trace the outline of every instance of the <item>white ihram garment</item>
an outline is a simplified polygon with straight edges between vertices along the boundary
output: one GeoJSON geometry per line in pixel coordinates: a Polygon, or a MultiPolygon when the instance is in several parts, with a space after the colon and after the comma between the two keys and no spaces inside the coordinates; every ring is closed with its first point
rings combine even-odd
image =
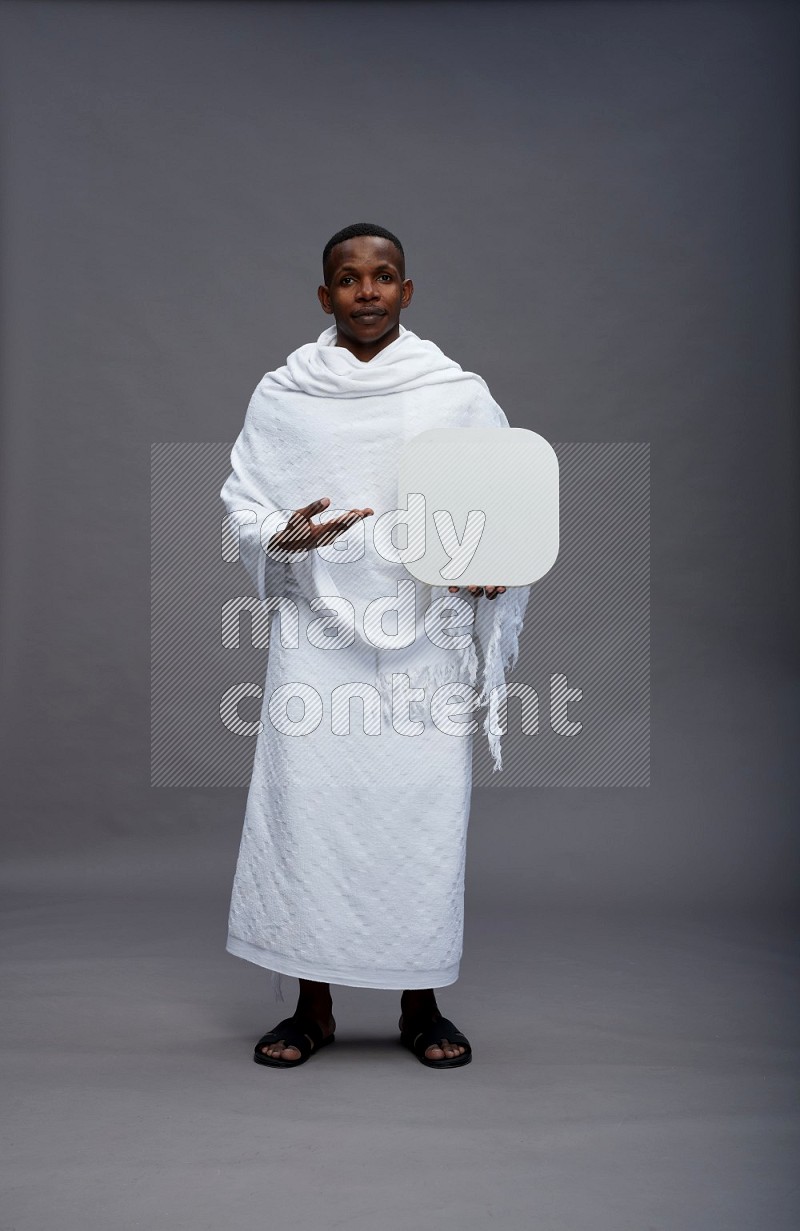
{"type": "MultiPolygon", "coordinates": [[[[498,711],[507,667],[514,665],[529,587],[512,587],[492,601],[427,586],[375,549],[371,524],[398,505],[397,479],[400,455],[407,441],[428,428],[509,427],[482,378],[447,358],[438,347],[401,326],[399,337],[366,364],[335,342],[335,325],[295,351],[282,368],[266,374],[255,390],[231,456],[232,472],[221,491],[242,560],[260,598],[289,598],[299,616],[298,638],[291,641],[291,621],[272,609],[266,681],[252,774],[230,905],[227,951],[271,970],[276,996],[283,1000],[281,974],[351,986],[398,988],[442,987],[457,980],[462,951],[465,854],[471,790],[472,738],[439,730],[430,712],[431,693],[445,683],[474,684],[488,708],[484,725],[497,769],[501,768],[498,711]],[[375,512],[324,548],[276,561],[261,548],[294,510],[324,495],[332,501],[321,520],[358,506],[375,512]],[[399,617],[388,614],[381,633],[364,631],[364,607],[375,598],[398,597],[398,582],[413,582],[415,637],[404,649],[391,642],[399,617]],[[462,648],[435,645],[422,624],[432,600],[457,600],[475,617],[453,629],[468,643],[462,648]],[[426,691],[416,699],[391,712],[392,673],[426,691]],[[349,730],[336,727],[347,719],[347,701],[331,703],[336,686],[359,683],[366,700],[351,702],[349,730]],[[342,597],[353,605],[356,629],[343,615],[342,597]]],[[[467,723],[475,719],[463,692],[446,712],[467,723]]]]}

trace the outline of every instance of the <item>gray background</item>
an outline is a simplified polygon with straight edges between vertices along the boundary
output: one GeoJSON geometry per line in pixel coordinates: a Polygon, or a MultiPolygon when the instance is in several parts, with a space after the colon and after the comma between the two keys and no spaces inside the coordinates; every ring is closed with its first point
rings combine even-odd
{"type": "Polygon", "coordinates": [[[441,1228],[788,1228],[797,1222],[790,1167],[796,1142],[795,843],[797,246],[798,10],[790,4],[4,3],[0,8],[3,305],[2,605],[5,894],[12,999],[3,1036],[9,1125],[3,1224],[18,1230],[243,1227],[271,1217],[282,1227],[407,1228],[418,1205],[441,1228]],[[650,441],[652,469],[652,783],[648,789],[477,789],[471,821],[463,975],[438,998],[476,1048],[470,1067],[435,1076],[395,1046],[396,995],[350,989],[336,991],[337,1044],[290,1076],[251,1064],[253,1041],[293,1006],[271,1003],[264,973],[223,953],[227,905],[244,807],[244,789],[153,790],[149,783],[149,460],[152,441],[233,441],[259,377],[328,324],[316,300],[321,250],[333,230],[357,220],[377,221],[401,235],[417,290],[403,323],[485,378],[512,423],[561,441],[650,441]]]}

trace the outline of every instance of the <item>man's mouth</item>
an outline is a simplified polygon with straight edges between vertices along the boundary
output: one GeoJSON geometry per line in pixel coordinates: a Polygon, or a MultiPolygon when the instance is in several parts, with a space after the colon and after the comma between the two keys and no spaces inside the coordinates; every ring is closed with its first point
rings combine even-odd
{"type": "Polygon", "coordinates": [[[364,309],[353,313],[353,316],[358,318],[369,317],[376,317],[385,315],[385,311],[378,309],[364,309]]]}

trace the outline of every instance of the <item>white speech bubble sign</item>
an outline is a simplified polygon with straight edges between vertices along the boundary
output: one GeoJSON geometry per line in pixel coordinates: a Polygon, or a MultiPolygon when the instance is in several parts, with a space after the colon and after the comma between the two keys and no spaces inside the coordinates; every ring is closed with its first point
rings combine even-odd
{"type": "Polygon", "coordinates": [[[426,430],[407,442],[398,467],[398,508],[409,510],[417,524],[400,515],[397,531],[406,520],[406,543],[393,539],[400,560],[411,576],[431,586],[505,585],[524,586],[539,580],[552,568],[559,551],[559,469],[557,455],[547,440],[531,430],[519,428],[454,428],[426,430]],[[420,553],[422,517],[424,521],[424,553],[420,553]]]}

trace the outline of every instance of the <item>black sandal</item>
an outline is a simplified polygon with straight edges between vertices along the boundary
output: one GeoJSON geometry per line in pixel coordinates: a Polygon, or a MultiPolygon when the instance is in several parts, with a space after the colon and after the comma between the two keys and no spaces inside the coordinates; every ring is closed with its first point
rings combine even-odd
{"type": "Polygon", "coordinates": [[[262,1036],[255,1047],[253,1057],[256,1063],[279,1068],[295,1067],[306,1062],[312,1053],[335,1041],[335,1032],[323,1037],[322,1030],[317,1022],[302,1015],[294,1015],[284,1019],[271,1031],[262,1036]],[[260,1050],[263,1047],[283,1040],[284,1047],[294,1047],[300,1051],[300,1056],[294,1060],[267,1056],[260,1050]]]}
{"type": "Polygon", "coordinates": [[[412,1051],[423,1064],[436,1069],[462,1066],[471,1062],[472,1050],[468,1039],[450,1020],[440,1015],[435,1021],[421,1025],[419,1020],[407,1022],[401,1030],[400,1040],[403,1046],[412,1051]],[[425,1056],[425,1051],[433,1045],[440,1046],[442,1038],[451,1044],[462,1046],[466,1049],[461,1055],[436,1060],[425,1056]]]}

